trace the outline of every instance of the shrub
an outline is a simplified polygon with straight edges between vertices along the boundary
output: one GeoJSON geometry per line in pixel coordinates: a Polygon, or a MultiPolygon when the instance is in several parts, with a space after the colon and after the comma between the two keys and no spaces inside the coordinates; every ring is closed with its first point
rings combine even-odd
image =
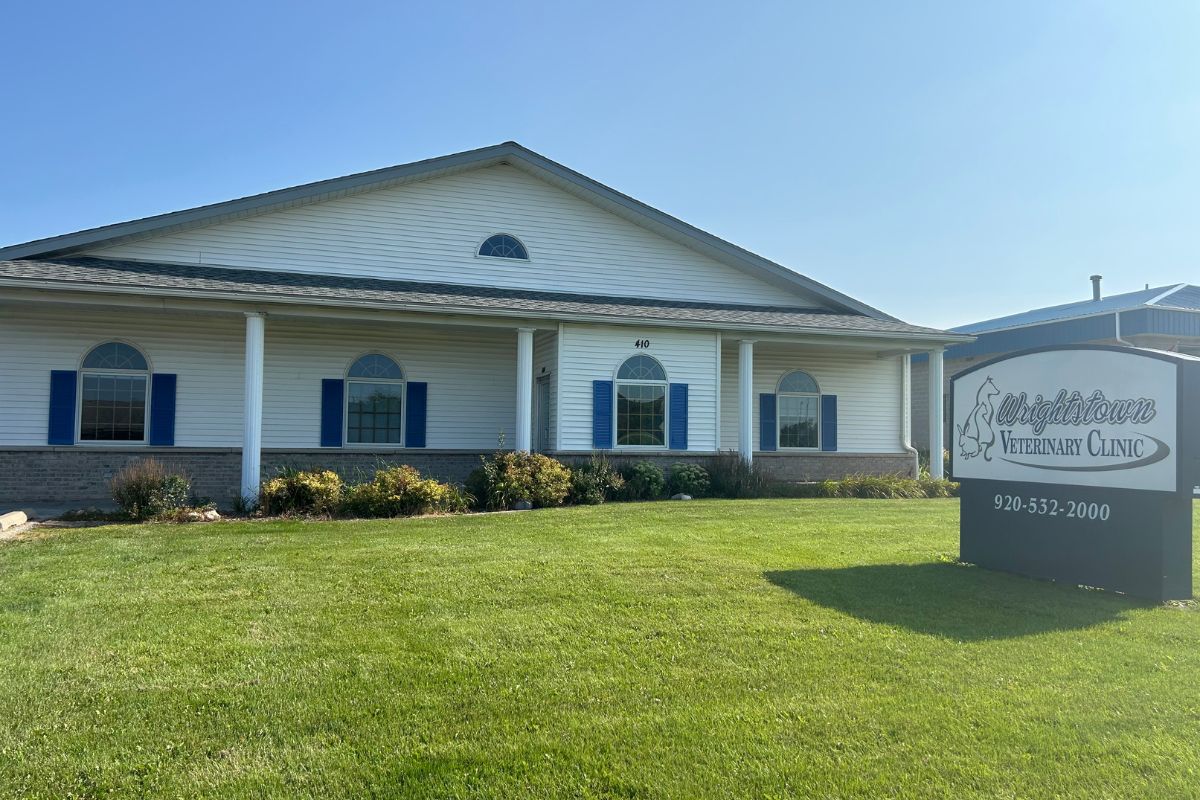
{"type": "Polygon", "coordinates": [[[880,499],[903,499],[949,497],[956,496],[958,485],[950,481],[925,478],[915,479],[897,475],[874,476],[862,475],[853,475],[837,481],[825,481],[821,483],[823,495],[829,497],[880,499]]]}
{"type": "Polygon", "coordinates": [[[171,472],[160,462],[155,459],[142,459],[121,469],[110,481],[110,488],[113,499],[124,513],[137,520],[142,520],[187,506],[191,493],[190,480],[184,475],[171,472]]]}
{"type": "Polygon", "coordinates": [[[331,515],[339,511],[345,491],[343,481],[337,473],[330,471],[301,471],[286,467],[280,474],[264,482],[260,490],[259,507],[266,515],[331,515]]]}
{"type": "Polygon", "coordinates": [[[570,502],[583,505],[595,505],[616,498],[625,486],[624,478],[614,469],[603,455],[593,455],[590,461],[570,466],[571,480],[570,502]]]}
{"type": "Polygon", "coordinates": [[[563,503],[571,490],[571,472],[560,462],[542,454],[518,452],[499,452],[483,460],[483,465],[468,478],[467,486],[477,503],[489,509],[500,510],[512,508],[517,501],[527,501],[536,507],[558,506],[563,503]]]}
{"type": "Polygon", "coordinates": [[[917,480],[926,498],[949,498],[958,496],[960,485],[957,483],[947,479],[935,479],[924,477],[917,480]]]}
{"type": "Polygon", "coordinates": [[[410,466],[397,466],[378,469],[370,481],[349,487],[343,509],[346,513],[363,517],[393,517],[440,513],[452,513],[466,511],[469,505],[469,497],[455,486],[422,477],[416,469],[410,466]]]}
{"type": "Polygon", "coordinates": [[[672,466],[669,481],[669,494],[684,494],[694,497],[702,497],[709,493],[710,485],[710,477],[708,471],[700,464],[679,462],[672,466]]]}
{"type": "Polygon", "coordinates": [[[769,497],[775,493],[775,484],[757,463],[748,464],[735,452],[720,454],[711,461],[709,470],[710,482],[710,491],[713,496],[732,499],[769,497]]]}
{"type": "Polygon", "coordinates": [[[821,483],[827,497],[876,499],[901,499],[923,497],[924,495],[916,480],[898,476],[852,475],[839,480],[828,480],[821,483]]]}
{"type": "Polygon", "coordinates": [[[628,500],[652,500],[659,499],[664,495],[666,487],[666,480],[663,470],[653,462],[647,461],[640,461],[623,466],[620,471],[625,483],[623,495],[628,500]]]}

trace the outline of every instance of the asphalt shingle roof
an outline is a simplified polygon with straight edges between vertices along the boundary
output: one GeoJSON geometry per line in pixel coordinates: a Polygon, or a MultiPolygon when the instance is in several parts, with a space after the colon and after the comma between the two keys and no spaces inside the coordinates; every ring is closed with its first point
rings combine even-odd
{"type": "Polygon", "coordinates": [[[21,259],[0,261],[0,284],[26,281],[71,288],[102,289],[144,289],[153,294],[185,295],[193,291],[239,297],[256,296],[273,301],[322,299],[334,304],[368,303],[434,311],[551,315],[559,318],[577,316],[654,321],[706,323],[733,326],[768,327],[875,334],[937,335],[942,331],[892,320],[799,307],[752,305],[595,296],[526,290],[314,274],[114,260],[85,257],[53,259],[21,259]]]}

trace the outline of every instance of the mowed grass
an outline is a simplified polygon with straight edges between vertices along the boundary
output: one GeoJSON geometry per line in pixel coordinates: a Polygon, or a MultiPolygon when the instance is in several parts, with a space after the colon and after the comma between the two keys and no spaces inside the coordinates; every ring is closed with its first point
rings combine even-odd
{"type": "Polygon", "coordinates": [[[1190,607],[1167,607],[943,563],[958,548],[956,501],[768,501],[637,504],[407,521],[134,526],[65,530],[0,546],[0,797],[653,797],[1171,798],[1200,796],[1200,615],[1190,607]]]}

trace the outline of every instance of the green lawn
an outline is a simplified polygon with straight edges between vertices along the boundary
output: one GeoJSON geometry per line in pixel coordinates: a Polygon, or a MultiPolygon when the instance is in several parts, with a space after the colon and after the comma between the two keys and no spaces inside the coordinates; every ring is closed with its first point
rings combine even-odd
{"type": "Polygon", "coordinates": [[[999,797],[1171,798],[1200,796],[1200,614],[943,563],[957,548],[957,504],[953,501],[769,501],[638,504],[410,521],[107,527],[63,531],[0,545],[0,797],[202,796],[231,797],[999,797]]]}

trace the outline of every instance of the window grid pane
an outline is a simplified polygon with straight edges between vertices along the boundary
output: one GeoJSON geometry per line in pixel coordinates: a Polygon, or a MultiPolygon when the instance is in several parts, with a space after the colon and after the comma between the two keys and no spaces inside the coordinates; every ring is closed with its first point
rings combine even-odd
{"type": "Polygon", "coordinates": [[[481,246],[478,253],[482,256],[528,260],[527,252],[522,244],[513,237],[499,234],[488,238],[481,246]]]}
{"type": "Polygon", "coordinates": [[[129,345],[119,342],[110,342],[97,346],[85,356],[82,366],[86,368],[97,369],[121,369],[145,371],[149,368],[145,359],[139,351],[129,345]]]}
{"type": "Polygon", "coordinates": [[[350,382],[348,386],[347,429],[347,441],[352,443],[401,444],[403,384],[350,382]]]}
{"type": "Polygon", "coordinates": [[[143,376],[97,375],[84,373],[83,377],[80,434],[80,441],[143,441],[145,437],[145,411],[147,378],[143,376]]]}
{"type": "Polygon", "coordinates": [[[658,361],[652,357],[644,355],[636,355],[626,360],[619,369],[617,375],[618,380],[663,381],[667,380],[666,372],[658,361]]]}
{"type": "Polygon", "coordinates": [[[617,394],[617,444],[636,446],[663,446],[665,442],[665,387],[658,385],[636,384],[619,384],[617,394]]]}
{"type": "Polygon", "coordinates": [[[818,444],[818,435],[817,396],[797,396],[781,395],[778,399],[779,429],[779,446],[785,448],[816,448],[818,444]]]}

